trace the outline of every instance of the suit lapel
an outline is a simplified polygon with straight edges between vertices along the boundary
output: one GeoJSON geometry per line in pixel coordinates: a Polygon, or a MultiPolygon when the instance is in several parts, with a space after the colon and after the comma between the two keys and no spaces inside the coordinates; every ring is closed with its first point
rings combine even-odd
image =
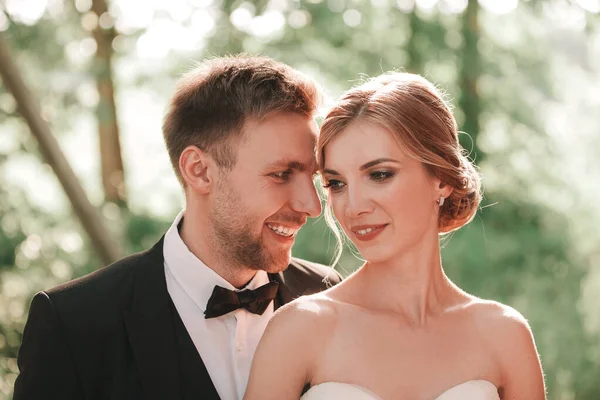
{"type": "Polygon", "coordinates": [[[281,273],[276,274],[269,274],[269,281],[274,281],[279,283],[277,294],[274,300],[273,299],[274,305],[274,310],[276,310],[280,307],[294,299],[293,296],[289,290],[284,284],[283,277],[281,273]]]}
{"type": "Polygon", "coordinates": [[[270,281],[275,281],[279,283],[278,291],[274,301],[274,309],[276,310],[280,307],[288,303],[304,294],[307,288],[304,288],[300,285],[296,276],[290,272],[290,267],[284,271],[274,274],[269,274],[270,281]]]}
{"type": "Polygon", "coordinates": [[[288,268],[276,274],[269,274],[270,280],[279,282],[279,286],[277,295],[274,301],[275,310],[282,306],[303,295],[308,295],[320,292],[340,282],[341,277],[332,270],[328,273],[323,271],[316,270],[315,267],[311,267],[310,263],[292,258],[288,268]]]}
{"type": "Polygon", "coordinates": [[[163,241],[162,239],[139,261],[145,265],[138,267],[134,283],[131,308],[124,310],[124,316],[127,332],[139,373],[145,399],[182,399],[182,394],[180,388],[180,374],[177,357],[176,344],[168,293],[164,274],[163,257],[163,241]]]}

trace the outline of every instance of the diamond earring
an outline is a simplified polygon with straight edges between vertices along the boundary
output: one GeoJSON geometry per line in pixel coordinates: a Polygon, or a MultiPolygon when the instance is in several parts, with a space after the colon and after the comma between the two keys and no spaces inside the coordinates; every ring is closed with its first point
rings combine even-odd
{"type": "Polygon", "coordinates": [[[440,206],[438,207],[442,207],[444,203],[445,199],[443,196],[439,196],[441,197],[435,202],[440,206]]]}

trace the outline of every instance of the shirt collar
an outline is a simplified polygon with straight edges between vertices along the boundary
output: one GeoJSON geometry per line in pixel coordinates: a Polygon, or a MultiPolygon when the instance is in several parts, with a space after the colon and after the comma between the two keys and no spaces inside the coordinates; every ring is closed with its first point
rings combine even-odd
{"type": "MultiPolygon", "coordinates": [[[[184,216],[185,210],[183,210],[177,216],[169,229],[165,235],[164,244],[164,255],[165,265],[173,277],[181,287],[204,313],[208,300],[212,294],[215,284],[230,290],[239,291],[235,287],[214,271],[191,252],[181,238],[179,233],[178,226],[184,216]]],[[[268,274],[260,269],[244,289],[254,289],[269,282],[268,274]]]]}

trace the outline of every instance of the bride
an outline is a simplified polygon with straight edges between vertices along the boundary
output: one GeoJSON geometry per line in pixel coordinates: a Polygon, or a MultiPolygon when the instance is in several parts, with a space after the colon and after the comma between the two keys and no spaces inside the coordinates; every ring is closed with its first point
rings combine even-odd
{"type": "MultiPolygon", "coordinates": [[[[436,88],[421,76],[394,72],[384,74],[348,91],[330,112],[323,123],[317,149],[323,182],[328,190],[328,206],[346,235],[355,245],[367,262],[342,283],[322,293],[300,298],[280,309],[271,320],[254,357],[245,400],[285,399],[320,400],[332,399],[365,400],[385,399],[418,400],[489,400],[506,399],[545,400],[543,374],[531,331],[524,317],[510,307],[497,302],[478,298],[463,291],[446,276],[441,263],[438,235],[458,229],[473,218],[481,198],[479,176],[459,145],[455,119],[436,88]]],[[[335,230],[336,226],[329,213],[330,226],[335,230]]]]}

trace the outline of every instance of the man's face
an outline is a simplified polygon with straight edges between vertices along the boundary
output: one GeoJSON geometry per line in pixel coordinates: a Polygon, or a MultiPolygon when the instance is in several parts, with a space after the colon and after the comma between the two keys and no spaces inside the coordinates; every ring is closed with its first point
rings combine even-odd
{"type": "Polygon", "coordinates": [[[274,273],[284,270],[289,264],[292,246],[298,231],[306,222],[307,217],[317,217],[321,211],[321,205],[313,182],[316,166],[314,149],[317,129],[313,120],[309,117],[293,113],[278,113],[260,122],[251,120],[246,123],[244,137],[237,146],[237,161],[232,170],[222,172],[217,183],[212,209],[211,218],[217,247],[233,264],[274,273]]]}

